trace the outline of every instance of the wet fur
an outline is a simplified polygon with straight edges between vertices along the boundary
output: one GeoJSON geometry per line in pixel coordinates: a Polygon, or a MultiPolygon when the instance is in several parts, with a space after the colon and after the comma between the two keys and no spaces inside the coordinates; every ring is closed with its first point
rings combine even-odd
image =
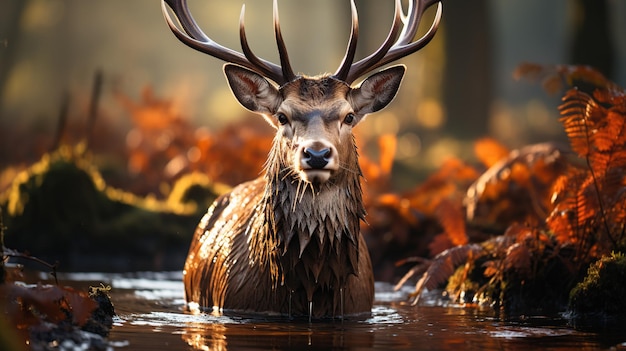
{"type": "Polygon", "coordinates": [[[369,253],[359,229],[365,214],[360,183],[361,177],[357,152],[350,126],[344,126],[341,120],[346,108],[355,110],[355,125],[365,114],[377,111],[391,101],[399,86],[405,67],[395,67],[379,73],[362,88],[351,88],[343,82],[327,76],[313,78],[301,77],[275,91],[255,74],[240,68],[226,66],[227,77],[235,95],[244,106],[264,115],[278,130],[266,164],[264,175],[253,181],[242,184],[216,200],[201,221],[194,235],[184,270],[185,295],[188,302],[197,303],[202,309],[231,310],[275,313],[292,316],[332,317],[371,312],[374,295],[374,281],[369,253]],[[325,183],[317,184],[303,181],[294,165],[299,135],[309,133],[323,133],[337,149],[339,167],[325,183]],[[279,108],[293,115],[289,128],[281,128],[273,116],[279,108]],[[392,92],[386,95],[370,90],[382,87],[392,92]],[[242,77],[229,75],[229,68],[242,77]]]}
{"type": "Polygon", "coordinates": [[[196,302],[205,308],[212,308],[262,312],[273,312],[294,316],[309,314],[309,301],[312,301],[312,316],[317,317],[345,315],[371,311],[374,295],[372,270],[368,251],[359,229],[359,222],[364,216],[359,179],[358,164],[353,164],[355,170],[335,179],[342,184],[324,185],[317,189],[310,184],[299,181],[285,168],[278,172],[271,170],[278,163],[281,146],[275,145],[271,155],[268,170],[265,176],[238,186],[232,192],[220,197],[203,218],[194,236],[185,267],[184,281],[187,300],[196,302]]]}

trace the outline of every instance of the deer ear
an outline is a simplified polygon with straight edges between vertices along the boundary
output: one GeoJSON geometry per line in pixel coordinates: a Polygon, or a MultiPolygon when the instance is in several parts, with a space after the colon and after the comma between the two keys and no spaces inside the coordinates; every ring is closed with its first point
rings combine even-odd
{"type": "Polygon", "coordinates": [[[381,110],[389,104],[395,97],[400,85],[405,72],[405,65],[397,65],[378,72],[370,76],[362,82],[360,86],[351,90],[348,98],[354,110],[359,114],[363,115],[381,110]]]}
{"type": "Polygon", "coordinates": [[[233,94],[241,104],[248,110],[262,114],[273,114],[279,105],[281,100],[278,90],[261,75],[248,69],[232,64],[225,64],[224,70],[228,83],[233,94]]]}

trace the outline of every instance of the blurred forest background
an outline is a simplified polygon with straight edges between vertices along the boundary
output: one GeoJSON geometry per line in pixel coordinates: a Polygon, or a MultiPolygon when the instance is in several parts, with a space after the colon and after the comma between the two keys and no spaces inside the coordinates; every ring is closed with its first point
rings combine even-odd
{"type": "MultiPolygon", "coordinates": [[[[122,151],[137,144],[138,105],[164,109],[198,133],[212,133],[234,123],[253,125],[256,130],[265,128],[258,117],[249,115],[231,96],[221,72],[222,62],[183,46],[166,27],[158,1],[0,0],[0,168],[34,161],[65,137],[59,134],[59,125],[76,138],[89,137],[93,151],[122,151]]],[[[512,72],[522,61],[544,64],[591,64],[621,86],[626,86],[626,2],[614,0],[531,0],[487,1],[445,0],[442,26],[432,42],[423,50],[403,60],[409,69],[397,99],[388,109],[373,116],[357,128],[366,152],[377,154],[376,136],[393,134],[396,138],[393,187],[400,191],[415,185],[451,155],[471,160],[471,141],[488,134],[512,148],[538,141],[566,139],[557,120],[559,96],[547,96],[539,85],[513,79],[512,72]]],[[[304,1],[281,0],[279,4],[283,32],[295,70],[309,74],[335,71],[345,50],[350,27],[349,2],[332,0],[304,1]]],[[[192,12],[208,36],[238,51],[238,19],[243,0],[231,1],[189,1],[192,12]]],[[[392,21],[393,1],[357,0],[361,30],[358,58],[373,52],[384,39],[392,21]]],[[[259,56],[277,62],[277,55],[272,32],[271,1],[246,1],[246,28],[252,48],[259,56]]],[[[150,137],[169,143],[167,132],[175,127],[174,122],[146,116],[159,126],[150,137]]],[[[423,18],[423,27],[430,26],[434,8],[423,18]]],[[[195,159],[198,152],[180,151],[195,159]]]]}

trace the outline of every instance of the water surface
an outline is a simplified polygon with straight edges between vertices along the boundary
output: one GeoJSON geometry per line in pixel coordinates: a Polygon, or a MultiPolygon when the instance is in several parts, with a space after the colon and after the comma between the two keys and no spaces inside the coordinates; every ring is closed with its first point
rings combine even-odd
{"type": "Polygon", "coordinates": [[[346,350],[514,350],[598,350],[611,348],[626,349],[626,327],[622,330],[588,332],[574,329],[561,317],[543,317],[521,318],[514,321],[502,320],[489,308],[465,308],[457,306],[444,306],[431,298],[429,305],[415,307],[405,303],[410,288],[395,293],[389,284],[376,283],[376,302],[370,317],[352,318],[309,322],[305,320],[291,321],[285,318],[256,317],[237,315],[220,316],[207,314],[192,314],[184,311],[182,276],[180,272],[145,272],[129,274],[75,273],[60,276],[63,284],[71,285],[98,285],[102,283],[112,286],[111,295],[117,314],[109,339],[121,350],[257,350],[280,349],[315,350],[339,349],[346,350]]]}

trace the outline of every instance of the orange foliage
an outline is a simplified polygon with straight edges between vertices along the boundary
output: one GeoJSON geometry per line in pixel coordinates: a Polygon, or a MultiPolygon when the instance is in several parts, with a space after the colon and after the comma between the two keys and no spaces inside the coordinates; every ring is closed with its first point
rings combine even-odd
{"type": "Polygon", "coordinates": [[[607,89],[619,88],[616,84],[610,81],[599,72],[591,67],[587,66],[559,65],[544,65],[532,63],[521,63],[514,72],[512,76],[516,79],[526,78],[534,81],[540,80],[544,88],[548,93],[553,94],[559,93],[567,87],[576,86],[578,82],[583,82],[599,88],[609,88],[607,89]]]}
{"type": "Polygon", "coordinates": [[[232,124],[213,134],[204,131],[199,137],[196,146],[198,153],[197,157],[189,163],[188,170],[204,172],[213,180],[234,186],[238,184],[258,177],[261,173],[273,140],[273,130],[259,117],[244,121],[237,124],[232,124]]]}
{"type": "Polygon", "coordinates": [[[439,170],[428,177],[426,181],[409,192],[406,196],[409,200],[412,207],[416,208],[430,215],[434,214],[440,202],[444,199],[449,199],[454,202],[458,202],[462,201],[466,190],[473,181],[475,181],[479,174],[475,168],[456,158],[450,158],[443,163],[439,170]]]}
{"type": "MultiPolygon", "coordinates": [[[[397,271],[395,263],[399,257],[416,256],[424,256],[431,257],[459,243],[466,243],[469,239],[465,229],[465,220],[462,208],[462,202],[466,189],[478,176],[477,169],[457,159],[452,158],[445,161],[442,167],[419,186],[403,194],[391,193],[382,193],[372,197],[372,190],[366,199],[367,223],[361,227],[370,248],[374,248],[370,253],[377,279],[393,280],[397,271]]],[[[368,181],[365,188],[370,189],[369,174],[364,174],[368,181]]],[[[414,269],[411,274],[419,274],[414,269]]]]}
{"type": "MultiPolygon", "coordinates": [[[[442,252],[431,261],[424,261],[410,270],[403,280],[419,272],[424,272],[415,289],[416,303],[423,288],[439,287],[463,262],[462,276],[448,286],[449,294],[460,301],[461,292],[467,292],[471,301],[485,301],[490,304],[506,304],[510,307],[533,306],[533,299],[542,300],[548,309],[567,298],[569,290],[586,266],[603,255],[626,248],[626,130],[626,92],[589,67],[571,66],[545,66],[524,64],[515,72],[516,76],[526,75],[533,79],[542,79],[548,92],[555,92],[565,86],[582,82],[593,88],[590,94],[574,88],[566,92],[560,109],[562,123],[573,151],[583,162],[570,157],[557,145],[549,143],[528,146],[511,152],[503,158],[505,148],[490,140],[479,140],[475,148],[478,158],[489,167],[468,189],[464,202],[466,207],[468,224],[471,228],[496,234],[504,233],[481,243],[478,250],[474,244],[463,244],[442,252]],[[466,279],[472,273],[475,287],[466,291],[466,279]],[[517,299],[510,300],[509,295],[516,295],[517,299]],[[482,274],[483,279],[475,279],[482,274]]],[[[441,191],[450,185],[435,175],[420,187],[422,191],[438,189],[439,199],[429,199],[430,204],[441,201],[441,194],[448,200],[451,190],[441,191]]],[[[456,232],[460,225],[454,214],[456,208],[447,203],[443,223],[447,232],[456,232]]],[[[447,241],[437,236],[431,244],[439,248],[447,241]]]]}
{"type": "Polygon", "coordinates": [[[525,147],[512,152],[505,158],[496,163],[479,177],[477,181],[469,187],[465,201],[468,221],[473,225],[496,231],[502,231],[512,223],[517,222],[525,222],[540,225],[548,213],[551,206],[550,201],[552,184],[566,169],[567,162],[563,150],[555,144],[545,143],[525,147]]]}
{"type": "MultiPolygon", "coordinates": [[[[454,203],[450,200],[444,199],[439,204],[435,212],[435,215],[439,222],[443,227],[447,235],[454,246],[460,245],[464,245],[469,241],[466,233],[464,215],[462,207],[460,203],[454,203]]],[[[440,253],[438,252],[434,252],[431,248],[431,253],[440,253]]]]}
{"type": "MultiPolygon", "coordinates": [[[[397,139],[395,135],[389,134],[385,134],[380,136],[375,140],[379,151],[377,160],[372,159],[368,154],[360,155],[359,164],[364,177],[367,181],[367,186],[363,187],[364,197],[366,202],[371,198],[375,198],[389,191],[389,184],[392,169],[395,158],[397,143],[397,139]]],[[[358,149],[366,149],[362,146],[369,142],[358,136],[358,131],[356,137],[358,149]]]]}
{"type": "Polygon", "coordinates": [[[206,174],[214,181],[232,185],[256,178],[260,174],[270,148],[273,136],[272,130],[259,118],[249,119],[228,126],[216,132],[211,131],[204,127],[196,128],[175,110],[171,101],[155,97],[150,87],[144,89],[140,101],[134,101],[123,95],[118,95],[118,99],[130,114],[133,128],[126,136],[128,168],[130,175],[122,187],[136,194],[143,195],[150,194],[163,195],[160,190],[163,183],[170,182],[189,172],[198,171],[206,174]]]}
{"type": "Polygon", "coordinates": [[[585,168],[571,166],[569,171],[555,183],[553,196],[554,208],[547,221],[549,227],[561,241],[575,243],[580,257],[598,258],[617,248],[625,246],[624,225],[626,202],[625,192],[626,178],[626,133],[625,129],[626,109],[626,92],[612,84],[607,84],[603,87],[599,87],[590,95],[574,88],[567,92],[560,107],[561,119],[573,149],[586,163],[585,168]]]}
{"type": "Polygon", "coordinates": [[[502,144],[491,138],[484,138],[477,140],[474,144],[474,152],[476,156],[481,162],[484,165],[488,168],[493,166],[499,161],[504,158],[508,156],[510,150],[502,144]]]}

